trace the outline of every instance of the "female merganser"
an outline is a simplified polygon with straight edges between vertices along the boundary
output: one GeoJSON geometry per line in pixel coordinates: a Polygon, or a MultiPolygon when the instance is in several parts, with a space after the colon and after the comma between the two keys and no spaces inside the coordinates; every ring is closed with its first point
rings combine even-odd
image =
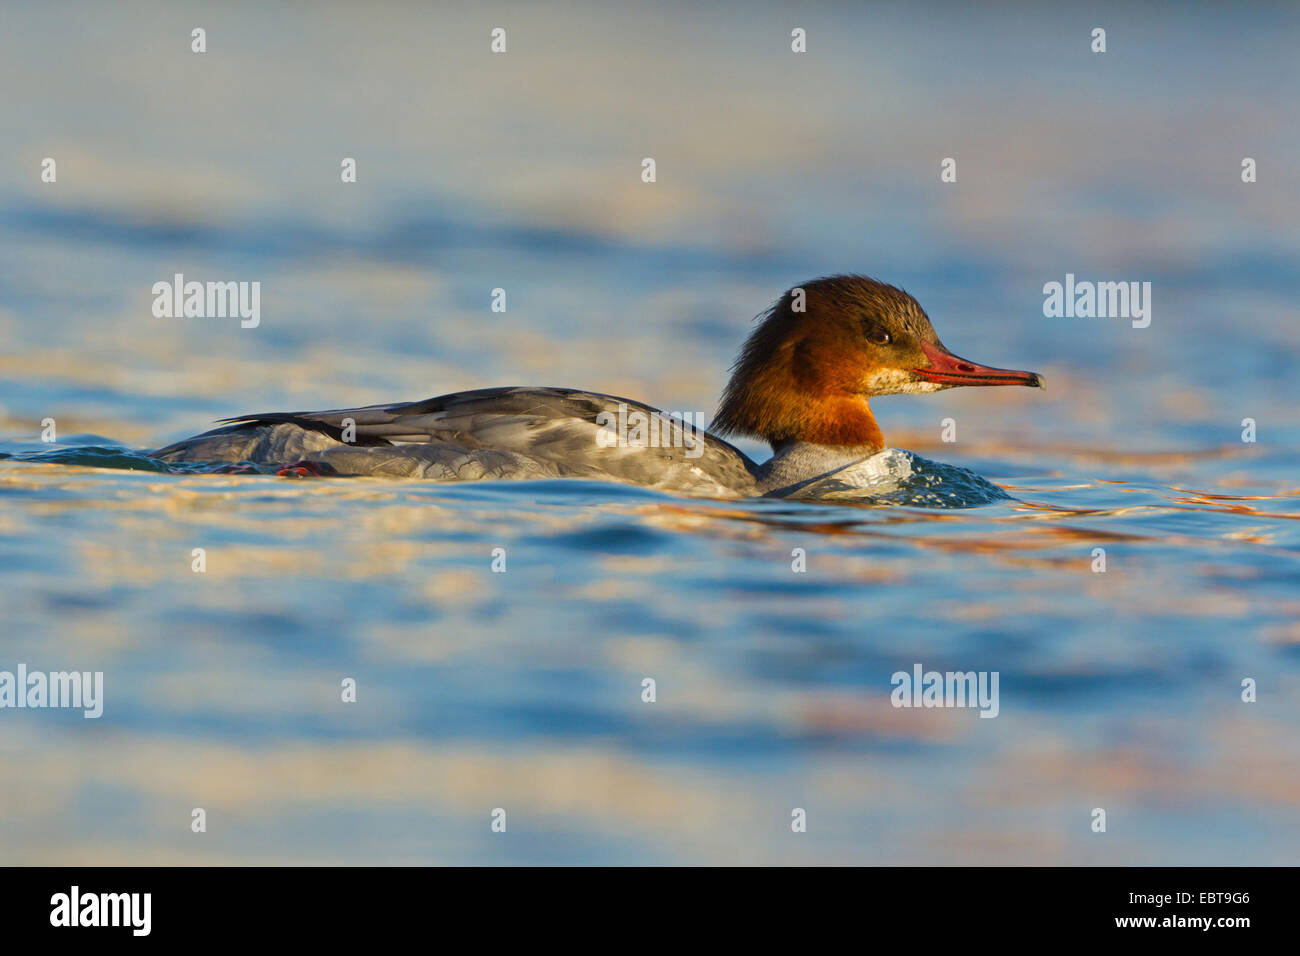
{"type": "Polygon", "coordinates": [[[570,477],[613,481],[713,496],[785,496],[882,453],[887,446],[867,402],[872,395],[928,393],[957,386],[1044,385],[1037,373],[986,367],[957,357],[941,344],[920,304],[903,290],[862,276],[832,276],[789,289],[762,317],[734,366],[710,434],[644,404],[603,394],[560,388],[490,388],[452,394],[416,402],[324,411],[258,414],[223,420],[234,423],[146,454],[164,461],[279,466],[281,475],[383,475],[449,481],[570,477]],[[761,437],[771,445],[774,456],[761,467],[717,435],[761,437]],[[635,425],[630,438],[622,433],[629,422],[635,425]]]}

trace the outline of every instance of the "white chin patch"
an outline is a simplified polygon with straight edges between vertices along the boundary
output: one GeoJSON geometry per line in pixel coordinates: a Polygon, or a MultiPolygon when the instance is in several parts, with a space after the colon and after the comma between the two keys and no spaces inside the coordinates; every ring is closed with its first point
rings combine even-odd
{"type": "Polygon", "coordinates": [[[910,372],[897,369],[879,370],[865,381],[865,391],[876,395],[899,394],[926,394],[943,390],[951,386],[934,382],[914,380],[910,372]]]}

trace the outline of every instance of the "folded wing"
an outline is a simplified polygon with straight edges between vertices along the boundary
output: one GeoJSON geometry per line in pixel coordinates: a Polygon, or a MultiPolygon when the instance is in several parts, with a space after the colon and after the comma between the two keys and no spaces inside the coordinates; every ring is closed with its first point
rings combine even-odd
{"type": "Polygon", "coordinates": [[[621,481],[664,489],[723,494],[753,494],[755,464],[733,446],[639,402],[570,388],[484,388],[414,402],[320,411],[256,414],[225,420],[231,424],[151,453],[166,461],[251,461],[261,464],[291,463],[305,458],[326,461],[341,474],[384,474],[447,480],[501,478],[582,477],[621,481]],[[612,433],[597,422],[602,412],[618,417],[622,405],[625,415],[639,411],[663,424],[655,444],[611,444],[612,433]]]}

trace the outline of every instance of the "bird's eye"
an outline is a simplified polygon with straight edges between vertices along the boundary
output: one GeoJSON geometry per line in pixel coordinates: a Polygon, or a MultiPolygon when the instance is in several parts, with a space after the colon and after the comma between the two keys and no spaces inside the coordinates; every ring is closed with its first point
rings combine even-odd
{"type": "Polygon", "coordinates": [[[885,330],[877,326],[868,329],[867,334],[868,341],[877,345],[888,345],[891,341],[891,335],[885,330]]]}

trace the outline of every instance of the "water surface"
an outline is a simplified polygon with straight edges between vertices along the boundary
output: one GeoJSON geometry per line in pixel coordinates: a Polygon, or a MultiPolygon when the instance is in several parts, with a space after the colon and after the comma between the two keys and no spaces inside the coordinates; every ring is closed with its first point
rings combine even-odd
{"type": "Polygon", "coordinates": [[[911,5],[776,7],[683,6],[656,13],[551,4],[452,9],[8,4],[0,49],[0,122],[0,668],[103,670],[105,713],[0,710],[0,861],[8,863],[1294,863],[1300,832],[1300,566],[1297,396],[1300,199],[1295,10],[1290,7],[983,11],[911,5]],[[977,361],[1044,372],[1051,391],[958,389],[873,403],[891,445],[984,476],[1008,496],[969,508],[770,500],[714,501],[588,481],[464,485],[130,470],[123,450],[158,447],[235,413],[352,406],[510,383],[582,387],[709,415],[751,319],[789,285],[837,270],[873,273],[916,294],[948,347],[977,361]],[[174,275],[262,282],[262,323],[153,317],[150,286],[174,275]],[[1153,324],[1043,317],[1042,285],[1065,277],[1153,282],[1153,324]],[[1000,713],[891,707],[891,674],[924,668],[1000,673],[1000,713]],[[1110,53],[1087,52],[1094,17],[1108,26],[1110,53]],[[488,30],[505,24],[511,52],[488,54],[488,30]],[[792,25],[809,30],[809,54],[788,53],[792,25]],[[338,182],[343,156],[358,157],[359,183],[338,182]],[[190,54],[189,29],[203,24],[210,52],[190,54]],[[944,156],[958,158],[958,183],[937,182],[944,156]],[[1241,157],[1258,159],[1259,182],[1240,182],[1241,157]],[[58,183],[39,182],[43,157],[58,158],[58,183]],[[642,157],[658,159],[658,183],[640,182],[642,157]],[[208,833],[190,832],[192,808],[208,811],[208,833]],[[791,833],[792,808],[808,811],[808,832],[791,833]]]}

